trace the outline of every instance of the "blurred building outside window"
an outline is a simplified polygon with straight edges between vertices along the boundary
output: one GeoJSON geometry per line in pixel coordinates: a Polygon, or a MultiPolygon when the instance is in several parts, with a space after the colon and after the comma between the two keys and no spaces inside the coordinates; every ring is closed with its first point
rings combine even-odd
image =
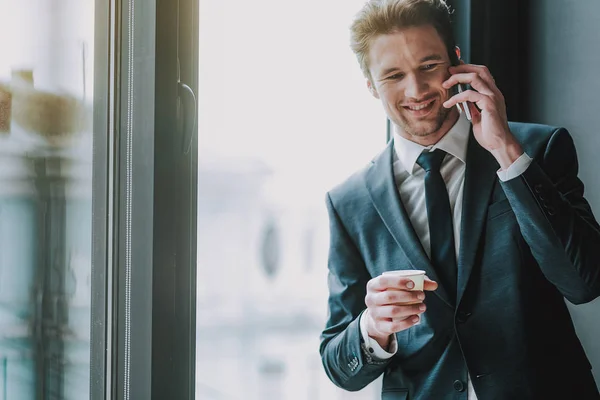
{"type": "Polygon", "coordinates": [[[0,182],[0,400],[29,399],[67,399],[80,400],[89,398],[90,356],[92,147],[92,143],[94,0],[0,0],[0,38],[0,182]]]}
{"type": "Polygon", "coordinates": [[[379,380],[357,393],[344,392],[330,382],[324,372],[319,355],[319,337],[327,316],[327,285],[328,220],[324,201],[326,191],[369,162],[385,144],[385,116],[378,101],[370,96],[356,59],[349,47],[349,25],[364,1],[325,2],[310,0],[296,2],[231,0],[200,0],[198,239],[197,335],[196,399],[293,400],[379,399],[381,387],[379,380]]]}

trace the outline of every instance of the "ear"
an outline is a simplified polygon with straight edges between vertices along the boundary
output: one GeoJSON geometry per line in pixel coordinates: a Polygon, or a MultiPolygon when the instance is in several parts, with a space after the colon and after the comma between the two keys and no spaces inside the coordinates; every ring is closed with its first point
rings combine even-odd
{"type": "Polygon", "coordinates": [[[455,52],[457,56],[458,60],[462,59],[461,58],[461,51],[459,47],[457,46],[455,46],[455,52]]]}
{"type": "Polygon", "coordinates": [[[380,98],[378,93],[376,89],[372,83],[370,79],[367,79],[367,86],[372,95],[377,99],[379,99],[380,98]]]}

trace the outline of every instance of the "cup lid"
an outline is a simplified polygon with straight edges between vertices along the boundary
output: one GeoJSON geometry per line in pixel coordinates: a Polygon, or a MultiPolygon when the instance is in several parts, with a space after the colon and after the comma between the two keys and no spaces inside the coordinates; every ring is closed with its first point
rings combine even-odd
{"type": "Polygon", "coordinates": [[[395,270],[385,271],[381,274],[391,274],[407,276],[414,275],[424,275],[426,271],[420,270],[415,270],[409,269],[411,270],[395,270]]]}

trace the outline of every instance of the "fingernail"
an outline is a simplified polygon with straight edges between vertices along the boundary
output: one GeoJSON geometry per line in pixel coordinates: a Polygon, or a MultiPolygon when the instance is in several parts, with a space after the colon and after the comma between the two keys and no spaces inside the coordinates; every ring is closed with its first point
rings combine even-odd
{"type": "Polygon", "coordinates": [[[424,293],[420,293],[417,295],[417,299],[422,300],[426,299],[425,298],[425,297],[424,293]]]}
{"type": "Polygon", "coordinates": [[[420,318],[417,316],[416,316],[412,318],[412,322],[415,323],[419,322],[420,318]]]}
{"type": "Polygon", "coordinates": [[[414,288],[414,282],[410,281],[406,283],[406,287],[410,289],[414,288]]]}
{"type": "Polygon", "coordinates": [[[425,304],[421,304],[419,307],[419,310],[424,311],[426,310],[426,306],[425,304]]]}

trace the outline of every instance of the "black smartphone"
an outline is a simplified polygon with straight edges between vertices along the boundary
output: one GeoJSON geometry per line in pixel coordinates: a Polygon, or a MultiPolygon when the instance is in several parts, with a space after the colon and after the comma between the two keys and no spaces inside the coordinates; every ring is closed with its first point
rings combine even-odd
{"type": "MultiPolygon", "coordinates": [[[[455,85],[452,89],[452,95],[456,95],[465,91],[465,89],[463,85],[459,83],[455,85]]],[[[469,121],[473,120],[472,119],[471,113],[467,102],[462,102],[463,109],[466,116],[469,121]]],[[[457,57],[452,62],[453,66],[458,66],[459,64],[459,58],[457,57]]],[[[460,112],[461,110],[459,104],[457,104],[457,109],[458,107],[460,112]]]]}
{"type": "MultiPolygon", "coordinates": [[[[471,113],[469,108],[468,106],[468,102],[462,102],[462,103],[463,109],[468,120],[471,121],[472,119],[471,113]]],[[[455,85],[457,94],[460,93],[461,93],[466,89],[464,89],[462,84],[458,83],[460,84],[455,85]]]]}

